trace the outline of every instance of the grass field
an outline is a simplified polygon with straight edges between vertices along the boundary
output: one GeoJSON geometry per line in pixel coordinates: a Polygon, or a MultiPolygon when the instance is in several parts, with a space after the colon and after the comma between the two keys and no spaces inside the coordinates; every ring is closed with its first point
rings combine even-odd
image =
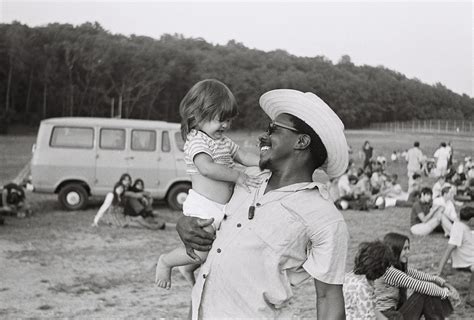
{"type": "MultiPolygon", "coordinates": [[[[190,296],[190,288],[177,272],[173,273],[173,286],[170,292],[159,290],[153,287],[154,264],[158,255],[175,247],[180,241],[172,226],[164,231],[154,231],[135,229],[117,229],[106,227],[96,229],[89,227],[100,203],[96,201],[85,211],[66,212],[61,209],[54,195],[28,194],[36,212],[33,217],[22,219],[7,216],[6,225],[0,227],[0,318],[183,318],[187,315],[190,296]]],[[[364,140],[369,140],[373,146],[375,155],[384,154],[387,158],[392,151],[408,149],[415,139],[420,141],[422,149],[431,156],[441,141],[452,141],[456,159],[474,153],[472,138],[451,136],[447,137],[367,131],[350,131],[346,134],[353,149],[356,163],[361,163],[358,154],[364,140]]],[[[347,211],[343,213],[348,225],[351,238],[347,267],[350,269],[359,242],[382,237],[386,232],[393,231],[409,234],[409,209],[391,208],[384,210],[375,210],[368,212],[347,211]]],[[[28,162],[34,137],[0,137],[0,182],[4,183],[12,178],[28,162]]],[[[429,272],[433,272],[447,243],[440,233],[426,237],[412,238],[410,264],[418,269],[429,272]]],[[[295,298],[292,305],[296,311],[297,318],[311,318],[315,313],[315,300],[313,283],[308,281],[294,290],[295,298]]],[[[464,300],[466,296],[470,274],[455,272],[448,266],[446,278],[459,290],[464,300]]],[[[254,149],[256,144],[255,135],[244,133],[232,133],[232,137],[247,149],[254,149]]],[[[463,303],[454,311],[453,319],[474,319],[474,310],[463,303]]],[[[165,204],[159,203],[156,207],[168,223],[176,223],[179,213],[168,209],[165,204]]],[[[398,173],[406,187],[405,163],[389,163],[387,172],[398,173]]]]}

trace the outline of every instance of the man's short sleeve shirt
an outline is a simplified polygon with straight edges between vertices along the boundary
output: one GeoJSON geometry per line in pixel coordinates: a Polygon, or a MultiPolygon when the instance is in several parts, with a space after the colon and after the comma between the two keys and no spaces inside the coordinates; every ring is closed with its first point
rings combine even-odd
{"type": "MultiPolygon", "coordinates": [[[[264,181],[261,186],[250,193],[239,187],[235,188],[234,194],[226,208],[227,218],[223,221],[206,261],[202,266],[193,291],[193,318],[286,318],[291,317],[290,299],[292,295],[292,287],[311,277],[330,284],[343,284],[344,277],[348,237],[347,227],[341,214],[335,207],[324,186],[316,183],[303,183],[291,185],[264,193],[270,173],[264,172],[259,175],[264,181]],[[253,219],[248,219],[249,207],[255,204],[255,213],[253,219]]],[[[246,172],[251,175],[259,174],[251,171],[246,172]]]]}

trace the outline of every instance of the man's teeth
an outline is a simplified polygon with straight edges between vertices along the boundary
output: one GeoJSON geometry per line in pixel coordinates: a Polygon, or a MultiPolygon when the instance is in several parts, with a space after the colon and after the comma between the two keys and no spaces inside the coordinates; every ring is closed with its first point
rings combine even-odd
{"type": "Polygon", "coordinates": [[[260,150],[262,151],[266,151],[270,149],[270,147],[268,146],[263,146],[263,148],[262,146],[260,150]]]}

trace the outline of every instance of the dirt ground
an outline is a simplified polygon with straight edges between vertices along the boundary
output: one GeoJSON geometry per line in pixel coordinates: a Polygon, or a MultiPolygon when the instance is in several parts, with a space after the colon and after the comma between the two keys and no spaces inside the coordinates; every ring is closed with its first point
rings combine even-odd
{"type": "MultiPolygon", "coordinates": [[[[33,205],[35,214],[28,218],[6,217],[6,224],[0,227],[0,319],[90,319],[130,318],[135,319],[179,319],[186,318],[189,306],[191,288],[176,270],[172,275],[173,283],[170,292],[153,287],[154,265],[159,255],[175,247],[180,242],[173,225],[177,220],[179,213],[170,211],[165,204],[157,204],[156,209],[169,225],[165,231],[154,231],[139,229],[119,229],[103,226],[94,229],[90,225],[101,202],[93,202],[87,210],[68,212],[61,209],[55,196],[27,193],[28,197],[33,205]]],[[[393,208],[367,212],[347,211],[343,213],[347,222],[351,239],[346,269],[350,270],[359,242],[380,238],[391,230],[409,235],[409,209],[393,208]]],[[[8,182],[28,162],[34,137],[7,137],[0,137],[0,183],[8,182]]],[[[410,264],[422,271],[434,272],[448,241],[441,234],[435,234],[425,237],[411,237],[411,249],[410,264]]],[[[357,151],[368,136],[377,151],[388,156],[393,149],[403,149],[411,146],[414,136],[407,134],[394,137],[392,133],[362,132],[354,131],[347,136],[354,149],[354,156],[358,162],[357,151]]],[[[292,303],[296,319],[315,318],[315,295],[313,283],[308,281],[294,290],[294,299],[292,303]]],[[[459,290],[463,301],[450,319],[474,319],[474,309],[465,304],[470,274],[452,270],[448,265],[446,279],[459,290]]],[[[467,154],[473,154],[472,138],[453,138],[456,154],[460,158],[467,154]]],[[[433,152],[442,137],[416,136],[428,153],[433,152]]],[[[387,171],[399,173],[401,182],[406,185],[406,163],[392,163],[387,171]]],[[[244,134],[239,144],[252,146],[250,135],[244,134]]]]}
{"type": "MultiPolygon", "coordinates": [[[[28,195],[36,204],[36,214],[28,218],[7,217],[5,226],[0,226],[0,318],[74,318],[78,319],[89,318],[101,319],[120,318],[148,318],[181,319],[187,316],[191,288],[177,271],[173,273],[173,284],[170,292],[153,286],[154,266],[158,255],[173,248],[180,242],[174,227],[179,213],[170,211],[163,203],[155,207],[169,224],[165,231],[154,231],[139,229],[117,229],[105,226],[94,228],[90,226],[99,203],[93,203],[87,211],[64,212],[59,206],[55,197],[33,194],[28,195]]],[[[380,211],[362,212],[348,211],[344,212],[351,236],[347,270],[351,268],[357,244],[362,241],[382,237],[387,231],[397,231],[408,234],[409,213],[407,208],[380,211]]],[[[433,272],[447,241],[440,233],[423,238],[412,238],[412,252],[410,263],[421,270],[433,272]]],[[[309,318],[315,316],[315,297],[313,283],[309,281],[294,290],[295,298],[293,304],[296,318],[309,318]]],[[[456,286],[465,300],[470,274],[455,272],[448,267],[447,279],[456,286]]],[[[473,319],[474,311],[464,303],[456,309],[453,319],[473,319]]]]}

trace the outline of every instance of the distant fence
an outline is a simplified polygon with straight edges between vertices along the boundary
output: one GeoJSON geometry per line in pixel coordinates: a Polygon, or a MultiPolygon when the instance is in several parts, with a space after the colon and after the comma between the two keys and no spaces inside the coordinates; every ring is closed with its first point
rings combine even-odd
{"type": "Polygon", "coordinates": [[[399,122],[387,122],[373,123],[370,125],[370,129],[374,129],[386,131],[421,132],[440,133],[444,132],[456,134],[463,134],[474,135],[474,121],[462,120],[448,120],[433,119],[429,120],[418,120],[399,122]]]}

